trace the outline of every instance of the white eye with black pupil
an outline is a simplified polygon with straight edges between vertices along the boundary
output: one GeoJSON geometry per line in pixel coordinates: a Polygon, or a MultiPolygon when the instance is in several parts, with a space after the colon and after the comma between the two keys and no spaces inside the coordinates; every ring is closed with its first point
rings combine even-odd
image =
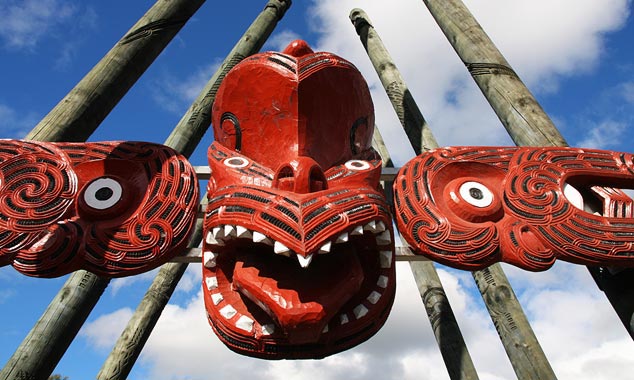
{"type": "Polygon", "coordinates": [[[84,193],[84,200],[89,207],[99,210],[105,210],[115,205],[122,197],[122,187],[117,181],[111,178],[98,178],[88,185],[84,193]]]}
{"type": "Polygon", "coordinates": [[[237,169],[243,168],[249,165],[249,161],[247,159],[240,157],[232,157],[225,159],[223,163],[227,166],[233,168],[239,168],[237,169]]]}
{"type": "Polygon", "coordinates": [[[461,185],[459,191],[460,196],[468,203],[476,207],[481,208],[485,208],[491,205],[493,202],[494,197],[493,194],[487,187],[480,183],[472,181],[468,181],[461,185]]]}
{"type": "Polygon", "coordinates": [[[371,166],[367,161],[359,160],[351,160],[349,161],[348,161],[344,164],[347,169],[356,171],[360,171],[367,170],[371,168],[371,166]]]}

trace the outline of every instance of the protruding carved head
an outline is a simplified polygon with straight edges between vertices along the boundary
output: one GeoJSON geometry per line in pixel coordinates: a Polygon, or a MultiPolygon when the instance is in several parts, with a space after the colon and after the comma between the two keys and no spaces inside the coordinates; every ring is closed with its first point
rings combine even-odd
{"type": "Polygon", "coordinates": [[[371,143],[374,121],[373,107],[367,85],[359,72],[350,62],[330,53],[315,53],[302,41],[295,41],[282,53],[269,52],[249,57],[229,72],[218,92],[212,115],[215,139],[208,152],[212,176],[208,187],[209,201],[205,217],[204,265],[203,269],[205,301],[211,325],[224,343],[237,352],[264,358],[310,358],[321,357],[346,349],[367,339],[384,323],[392,303],[395,289],[393,236],[390,213],[379,184],[381,162],[371,143]]]}

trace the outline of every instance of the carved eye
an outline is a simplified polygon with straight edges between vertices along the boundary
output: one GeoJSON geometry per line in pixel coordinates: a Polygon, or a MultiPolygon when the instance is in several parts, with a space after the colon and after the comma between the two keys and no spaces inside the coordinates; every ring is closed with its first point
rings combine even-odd
{"type": "Polygon", "coordinates": [[[106,177],[102,177],[91,182],[87,187],[83,195],[85,203],[91,208],[99,210],[104,210],[112,207],[118,203],[121,199],[123,194],[121,184],[112,178],[106,177]]]}
{"type": "Polygon", "coordinates": [[[231,157],[229,158],[228,158],[223,161],[224,165],[225,165],[232,168],[236,168],[238,169],[243,168],[249,165],[249,161],[246,159],[242,157],[231,157]]]}
{"type": "Polygon", "coordinates": [[[463,200],[472,205],[479,208],[485,208],[491,205],[493,202],[494,197],[493,194],[487,187],[480,183],[472,181],[468,181],[461,185],[459,189],[459,193],[463,200]]]}
{"type": "Polygon", "coordinates": [[[371,166],[367,161],[359,160],[350,160],[345,163],[345,167],[349,169],[349,170],[358,171],[362,171],[367,170],[371,168],[371,166]]]}

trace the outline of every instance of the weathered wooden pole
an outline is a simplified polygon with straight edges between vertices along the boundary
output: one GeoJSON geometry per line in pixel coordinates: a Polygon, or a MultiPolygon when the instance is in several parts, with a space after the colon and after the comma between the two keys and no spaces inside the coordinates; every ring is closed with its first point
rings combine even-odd
{"type": "MultiPolygon", "coordinates": [[[[210,112],[220,83],[230,69],[243,59],[259,51],[285,13],[291,5],[291,0],[269,0],[266,6],[240,39],[182,118],[166,141],[166,145],[174,147],[185,155],[191,154],[211,123],[210,112]]],[[[186,269],[189,264],[172,262],[164,265],[156,276],[99,372],[96,379],[103,380],[126,379],[141,352],[160,316],[186,269]]],[[[202,222],[196,225],[196,231],[188,246],[198,246],[202,238],[202,222]]]]}
{"type": "MultiPolygon", "coordinates": [[[[476,371],[447,296],[434,265],[431,261],[409,261],[418,289],[425,308],[449,375],[451,380],[475,380],[479,378],[476,371]]],[[[391,167],[391,161],[390,154],[377,127],[375,128],[373,138],[373,146],[381,155],[384,167],[391,167]]],[[[391,187],[392,181],[385,185],[386,189],[391,187]]]]}
{"type": "MultiPolygon", "coordinates": [[[[350,14],[350,18],[374,66],[416,154],[438,147],[437,143],[423,116],[393,60],[370,21],[366,13],[360,9],[353,9],[350,14]]],[[[432,262],[409,262],[422,300],[425,307],[444,361],[451,379],[478,379],[478,376],[438,274],[432,262]]],[[[379,133],[376,129],[373,143],[387,163],[391,163],[390,156],[379,133]]]]}
{"type": "Polygon", "coordinates": [[[205,0],[158,0],[123,37],[58,104],[36,126],[25,138],[42,141],[85,141],[177,33],[191,16],[198,10],[205,0]]]}
{"type": "MultiPolygon", "coordinates": [[[[567,146],[568,144],[539,104],[490,39],[461,0],[423,0],[434,18],[484,94],[517,146],[567,146]]],[[[604,268],[588,267],[599,287],[606,295],[631,337],[634,338],[634,270],[630,269],[614,272],[604,268]]]]}
{"type": "MultiPolygon", "coordinates": [[[[513,291],[511,286],[500,265],[495,264],[485,270],[473,272],[473,276],[516,373],[520,379],[552,379],[556,378],[513,291]]],[[[400,91],[402,95],[389,95],[394,107],[398,115],[405,114],[405,110],[409,110],[409,114],[421,113],[413,98],[404,94],[409,92],[396,66],[370,22],[366,14],[362,10],[356,9],[351,12],[350,17],[358,32],[374,66],[385,88],[393,93],[400,91]]],[[[421,150],[423,146],[427,148],[438,148],[437,143],[425,123],[426,131],[423,136],[432,138],[417,149],[421,150]]],[[[401,123],[408,123],[410,127],[404,127],[407,133],[421,124],[419,120],[424,120],[422,115],[416,119],[402,119],[401,123]]],[[[416,277],[417,284],[423,273],[421,263],[413,263],[412,270],[420,275],[416,277]]]]}
{"type": "MultiPolygon", "coordinates": [[[[25,138],[40,141],[85,141],[132,85],[197,9],[203,4],[204,0],[181,0],[175,1],[159,0],[125,35],[117,44],[25,138]]],[[[70,276],[31,330],[0,372],[0,379],[45,379],[50,375],[103,293],[110,281],[81,269],[70,276]]]]}

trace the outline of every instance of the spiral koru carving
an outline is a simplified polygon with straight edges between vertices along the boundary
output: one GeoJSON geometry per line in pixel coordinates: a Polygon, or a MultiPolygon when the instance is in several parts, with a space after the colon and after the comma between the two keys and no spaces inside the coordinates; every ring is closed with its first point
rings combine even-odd
{"type": "Polygon", "coordinates": [[[164,263],[184,248],[196,217],[198,194],[195,172],[186,159],[170,148],[156,144],[136,142],[74,143],[38,143],[26,141],[9,140],[1,142],[0,171],[0,233],[4,265],[11,263],[20,273],[41,277],[57,277],[78,269],[85,269],[105,277],[127,276],[150,270],[164,263]]]}
{"type": "Polygon", "coordinates": [[[528,270],[539,271],[549,269],[556,259],[587,265],[634,267],[634,234],[633,201],[620,188],[634,188],[634,167],[632,154],[590,149],[565,148],[467,147],[450,147],[427,152],[408,162],[400,171],[394,184],[397,223],[401,233],[416,252],[446,265],[469,270],[481,269],[495,262],[503,261],[528,270]]]}

